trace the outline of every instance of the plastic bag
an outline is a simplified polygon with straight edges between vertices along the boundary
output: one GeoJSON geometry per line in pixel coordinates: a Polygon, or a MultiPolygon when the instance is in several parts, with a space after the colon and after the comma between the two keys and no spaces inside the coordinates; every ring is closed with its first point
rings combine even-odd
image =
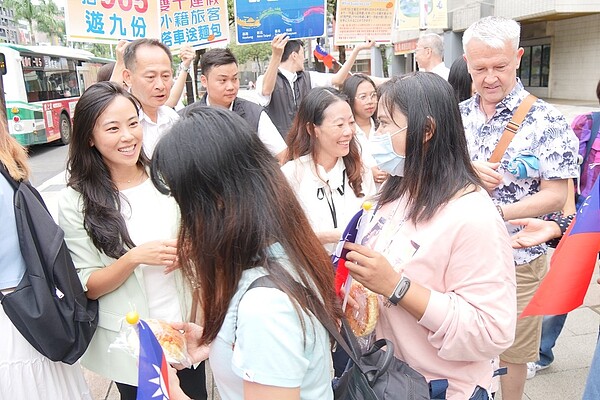
{"type": "MultiPolygon", "coordinates": [[[[163,350],[167,362],[172,365],[178,365],[184,368],[188,368],[192,366],[188,352],[185,338],[183,333],[175,329],[167,322],[154,319],[144,319],[156,337],[163,350]]],[[[124,323],[117,338],[109,347],[109,351],[117,350],[118,351],[125,351],[135,358],[139,357],[139,344],[140,344],[137,321],[135,324],[124,323]]]]}
{"type": "Polygon", "coordinates": [[[364,287],[363,285],[356,281],[353,281],[350,290],[350,295],[358,304],[358,309],[348,306],[346,307],[345,314],[353,333],[358,337],[366,336],[373,332],[379,315],[378,302],[377,295],[364,287]]]}

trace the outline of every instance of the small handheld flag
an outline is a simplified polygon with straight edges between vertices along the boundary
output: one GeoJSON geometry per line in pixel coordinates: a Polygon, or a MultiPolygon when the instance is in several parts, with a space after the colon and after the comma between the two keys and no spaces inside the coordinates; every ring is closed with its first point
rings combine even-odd
{"type": "Polygon", "coordinates": [[[333,65],[334,63],[338,63],[339,64],[335,58],[328,53],[325,49],[319,45],[318,44],[313,52],[313,53],[316,58],[324,63],[325,66],[329,69],[333,69],[333,65]]]}
{"type": "Polygon", "coordinates": [[[169,391],[167,362],[161,346],[147,323],[140,319],[138,325],[140,344],[138,375],[138,381],[137,400],[146,400],[150,399],[167,400],[170,398],[169,391]]]}
{"type": "MultiPolygon", "coordinates": [[[[337,295],[341,297],[341,288],[344,286],[348,287],[351,282],[351,276],[349,275],[349,271],[345,265],[346,261],[346,257],[348,250],[344,248],[344,242],[350,242],[355,243],[356,241],[361,239],[359,233],[361,226],[362,218],[372,207],[372,202],[366,201],[362,204],[362,209],[353,216],[345,229],[333,255],[332,256],[332,262],[336,268],[335,281],[335,290],[337,295]]],[[[345,300],[344,302],[343,308],[345,305],[345,300]]]]}
{"type": "Polygon", "coordinates": [[[530,302],[524,310],[521,317],[533,315],[558,315],[568,313],[582,304],[592,276],[600,247],[600,178],[595,183],[592,190],[579,210],[569,228],[559,243],[551,259],[550,270],[540,285],[530,302]]]}

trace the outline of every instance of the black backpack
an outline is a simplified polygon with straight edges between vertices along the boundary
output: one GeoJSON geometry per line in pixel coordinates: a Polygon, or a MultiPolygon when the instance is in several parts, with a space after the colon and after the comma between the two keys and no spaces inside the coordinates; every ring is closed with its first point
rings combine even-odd
{"type": "Polygon", "coordinates": [[[73,364],[83,355],[91,340],[98,322],[98,301],[88,299],[84,291],[64,240],[64,232],[54,221],[37,190],[26,182],[17,182],[9,174],[0,162],[0,171],[15,189],[14,208],[20,248],[26,267],[25,274],[14,291],[5,295],[0,292],[0,300],[5,312],[16,328],[35,349],[52,361],[61,361],[68,364],[73,364]]]}

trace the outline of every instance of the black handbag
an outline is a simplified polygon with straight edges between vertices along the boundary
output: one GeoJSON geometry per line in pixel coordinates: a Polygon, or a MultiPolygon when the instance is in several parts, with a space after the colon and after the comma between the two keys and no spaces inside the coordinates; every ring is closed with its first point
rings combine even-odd
{"type": "Polygon", "coordinates": [[[93,337],[98,321],[98,301],[87,298],[64,240],[64,234],[61,228],[57,226],[36,189],[26,182],[17,182],[9,174],[0,162],[0,171],[15,189],[14,208],[20,248],[26,267],[25,274],[13,292],[3,295],[0,291],[0,301],[7,315],[16,328],[35,349],[52,361],[61,361],[68,364],[73,364],[83,355],[93,337]]]}
{"type": "Polygon", "coordinates": [[[394,346],[392,342],[386,339],[380,339],[374,342],[365,353],[361,352],[360,347],[353,333],[345,319],[342,319],[342,328],[346,340],[329,324],[322,323],[338,343],[348,354],[351,360],[350,365],[338,380],[334,384],[334,394],[335,400],[385,400],[389,399],[410,400],[431,400],[430,387],[424,376],[412,368],[408,364],[394,356],[394,346]]]}
{"type": "MultiPolygon", "coordinates": [[[[422,375],[407,364],[394,356],[394,347],[392,342],[386,339],[379,339],[371,346],[367,352],[362,353],[356,338],[345,319],[342,319],[342,328],[345,338],[340,333],[333,322],[321,315],[321,309],[306,292],[303,286],[298,284],[296,288],[303,292],[315,316],[335,340],[348,354],[352,362],[341,377],[333,380],[334,400],[418,400],[444,399],[447,386],[447,380],[436,380],[431,386],[422,375]]],[[[257,287],[264,287],[279,288],[267,275],[257,279],[249,286],[248,290],[257,287]]]]}

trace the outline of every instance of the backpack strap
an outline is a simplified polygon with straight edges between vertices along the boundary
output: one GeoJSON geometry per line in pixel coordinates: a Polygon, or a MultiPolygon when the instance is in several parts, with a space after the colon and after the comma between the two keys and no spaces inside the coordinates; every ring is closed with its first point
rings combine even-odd
{"type": "Polygon", "coordinates": [[[537,97],[529,93],[528,95],[520,104],[514,113],[511,119],[507,125],[491,156],[488,161],[493,163],[498,162],[501,160],[510,143],[520,128],[524,119],[537,99],[537,97]]]}
{"type": "Polygon", "coordinates": [[[592,146],[598,134],[600,127],[600,112],[592,112],[591,115],[592,120],[592,124],[590,133],[590,137],[587,142],[586,147],[585,155],[583,159],[582,166],[585,165],[591,151],[592,146]]]}
{"type": "Polygon", "coordinates": [[[15,191],[19,188],[20,183],[13,178],[9,173],[4,164],[0,162],[0,172],[14,189],[15,191]]]}

